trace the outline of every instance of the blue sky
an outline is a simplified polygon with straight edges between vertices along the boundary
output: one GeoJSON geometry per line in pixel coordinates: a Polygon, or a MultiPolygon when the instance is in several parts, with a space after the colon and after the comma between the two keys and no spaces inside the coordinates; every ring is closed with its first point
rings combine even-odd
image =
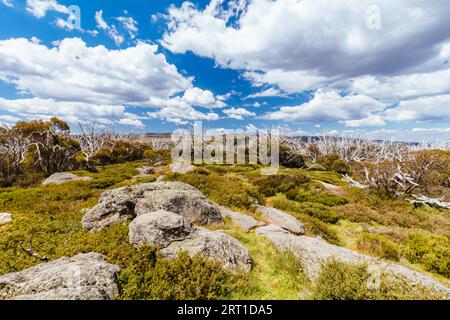
{"type": "Polygon", "coordinates": [[[374,138],[385,137],[408,140],[433,139],[448,139],[450,135],[450,30],[448,1],[389,1],[265,0],[197,1],[193,2],[152,0],[107,1],[103,0],[0,0],[0,122],[9,124],[20,119],[44,119],[56,115],[69,121],[73,127],[79,122],[96,120],[106,126],[125,131],[168,132],[179,126],[185,127],[196,120],[204,120],[204,126],[216,128],[282,127],[295,132],[342,134],[367,134],[374,138]],[[81,31],[68,24],[74,20],[69,8],[76,4],[81,10],[81,31]]]}

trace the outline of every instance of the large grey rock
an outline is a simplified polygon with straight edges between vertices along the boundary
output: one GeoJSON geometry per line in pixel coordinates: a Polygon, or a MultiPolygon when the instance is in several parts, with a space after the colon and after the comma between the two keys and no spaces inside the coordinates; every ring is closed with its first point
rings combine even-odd
{"type": "Polygon", "coordinates": [[[184,216],[194,223],[205,224],[217,224],[223,222],[219,209],[215,206],[198,190],[193,187],[183,183],[175,182],[155,182],[153,183],[144,183],[129,187],[125,187],[106,191],[100,197],[99,203],[86,213],[83,218],[82,223],[86,229],[95,230],[101,229],[114,223],[118,222],[122,223],[134,219],[136,216],[161,209],[167,210],[184,216]]]}
{"type": "Polygon", "coordinates": [[[257,227],[264,225],[264,223],[255,219],[251,216],[236,212],[226,207],[219,207],[221,211],[223,217],[229,217],[234,225],[238,226],[240,228],[246,232],[248,232],[256,228],[257,227]]]}
{"type": "Polygon", "coordinates": [[[121,268],[117,266],[106,262],[103,255],[96,253],[88,253],[86,254],[79,254],[70,258],[65,257],[48,263],[38,265],[22,271],[4,275],[0,277],[0,299],[35,300],[105,300],[114,299],[118,294],[118,290],[116,277],[121,268]]]}
{"type": "Polygon", "coordinates": [[[81,180],[82,181],[88,181],[94,179],[91,177],[81,177],[76,175],[72,173],[65,172],[61,172],[59,173],[55,173],[50,176],[42,183],[43,185],[54,184],[59,185],[66,182],[73,181],[81,180]]]}
{"type": "Polygon", "coordinates": [[[185,174],[189,172],[194,170],[196,167],[193,165],[188,163],[180,162],[175,162],[177,163],[173,163],[169,166],[172,172],[175,173],[185,174]]]}
{"type": "Polygon", "coordinates": [[[278,225],[280,227],[294,234],[304,234],[304,225],[294,217],[284,212],[274,208],[265,206],[257,206],[257,212],[261,214],[261,218],[272,224],[278,225]]]}
{"type": "Polygon", "coordinates": [[[0,213],[0,225],[1,225],[12,222],[12,214],[10,213],[0,213]]]}
{"type": "Polygon", "coordinates": [[[181,216],[181,215],[163,210],[159,210],[157,211],[141,215],[132,221],[129,226],[129,238],[131,244],[138,247],[147,244],[155,247],[164,248],[170,245],[174,241],[179,241],[184,240],[187,236],[193,232],[194,228],[190,221],[181,216]]]}
{"type": "Polygon", "coordinates": [[[259,235],[265,236],[274,242],[277,247],[278,247],[278,242],[276,242],[277,237],[274,237],[278,235],[281,237],[288,235],[292,235],[289,232],[282,228],[276,225],[270,224],[271,225],[264,226],[256,229],[255,233],[259,235]]]}
{"type": "Polygon", "coordinates": [[[204,257],[218,261],[222,264],[223,267],[232,271],[242,270],[247,272],[251,270],[253,262],[247,249],[236,239],[220,231],[211,231],[207,229],[199,227],[196,227],[194,232],[192,233],[182,241],[174,242],[160,252],[167,258],[175,258],[180,252],[185,251],[192,257],[198,254],[204,257]]]}
{"type": "Polygon", "coordinates": [[[195,189],[164,189],[148,191],[144,193],[144,198],[140,199],[136,204],[135,213],[139,215],[162,209],[177,213],[187,218],[192,222],[207,225],[207,224],[222,223],[223,221],[222,217],[218,208],[210,202],[207,199],[201,192],[195,189]]]}
{"type": "Polygon", "coordinates": [[[376,267],[382,272],[391,277],[401,279],[412,285],[418,284],[442,295],[450,298],[450,289],[438,281],[424,274],[405,267],[400,265],[391,263],[365,255],[359,253],[345,248],[330,244],[319,238],[312,238],[304,236],[295,236],[275,225],[270,225],[256,229],[257,234],[264,236],[273,242],[280,251],[289,251],[297,257],[302,265],[306,275],[312,280],[317,280],[323,266],[332,260],[350,264],[366,264],[371,267],[376,267]]]}
{"type": "Polygon", "coordinates": [[[208,230],[204,228],[193,226],[190,221],[178,214],[162,210],[159,211],[147,213],[139,216],[129,225],[129,231],[130,242],[136,247],[146,245],[152,245],[160,248],[163,256],[171,259],[176,258],[181,251],[185,251],[191,256],[200,255],[220,262],[224,268],[234,271],[240,270],[249,271],[252,265],[252,260],[246,248],[237,240],[232,237],[221,232],[208,230]]]}

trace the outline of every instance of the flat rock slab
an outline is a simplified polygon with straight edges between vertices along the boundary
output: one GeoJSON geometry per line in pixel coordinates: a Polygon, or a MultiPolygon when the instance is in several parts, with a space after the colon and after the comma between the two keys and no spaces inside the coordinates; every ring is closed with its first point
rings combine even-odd
{"type": "Polygon", "coordinates": [[[220,231],[211,231],[205,228],[197,227],[195,231],[182,241],[174,242],[160,252],[167,258],[174,258],[178,256],[180,252],[185,251],[192,257],[196,256],[198,254],[204,257],[220,262],[224,268],[233,271],[241,270],[247,272],[251,270],[253,263],[252,259],[247,249],[236,239],[220,231]]]}
{"type": "Polygon", "coordinates": [[[264,223],[255,219],[251,216],[236,212],[226,207],[221,206],[220,209],[223,217],[229,217],[234,225],[235,225],[242,229],[243,231],[248,232],[256,228],[264,225],[264,223]]]}
{"type": "Polygon", "coordinates": [[[332,194],[339,196],[343,195],[344,191],[343,187],[331,184],[323,181],[315,180],[317,182],[321,184],[322,184],[326,191],[330,192],[332,194]]]}
{"type": "Polygon", "coordinates": [[[4,275],[0,277],[0,300],[4,299],[27,300],[108,300],[113,299],[118,296],[117,275],[120,271],[120,267],[106,262],[103,255],[96,253],[88,253],[86,254],[79,254],[70,258],[64,257],[48,263],[40,264],[22,271],[4,275]]]}
{"type": "Polygon", "coordinates": [[[42,184],[45,185],[54,184],[58,185],[71,181],[88,181],[94,179],[91,177],[81,177],[76,175],[72,173],[65,172],[61,172],[59,173],[55,173],[48,177],[42,184]]]}
{"type": "Polygon", "coordinates": [[[257,206],[257,212],[261,214],[261,218],[272,224],[276,225],[294,234],[298,234],[299,235],[304,234],[304,225],[294,217],[280,210],[271,207],[263,206],[257,206]]]}
{"type": "Polygon", "coordinates": [[[333,260],[349,264],[366,264],[369,266],[375,266],[388,275],[403,280],[411,285],[418,284],[440,294],[444,297],[450,298],[450,289],[438,281],[424,274],[397,264],[389,263],[345,248],[330,244],[319,238],[312,238],[304,236],[295,236],[275,225],[258,228],[255,232],[269,239],[281,251],[288,251],[295,255],[299,260],[307,276],[313,281],[317,279],[321,271],[323,266],[333,260]]]}
{"type": "Polygon", "coordinates": [[[246,248],[237,240],[230,236],[218,231],[211,231],[207,229],[195,226],[187,219],[180,215],[175,213],[163,210],[159,210],[154,212],[144,214],[139,216],[130,223],[129,230],[130,243],[135,247],[139,247],[145,245],[151,245],[160,249],[163,256],[170,259],[176,258],[180,252],[185,251],[192,257],[198,254],[204,257],[215,260],[220,262],[224,268],[234,271],[241,270],[250,272],[253,262],[246,248]]]}
{"type": "Polygon", "coordinates": [[[137,216],[162,209],[180,214],[188,219],[192,222],[206,225],[224,223],[219,209],[214,205],[197,189],[189,185],[178,182],[155,182],[153,183],[146,183],[105,191],[101,196],[98,204],[89,210],[84,216],[82,220],[83,227],[90,230],[98,230],[117,222],[122,223],[133,219],[137,216]]]}
{"type": "Polygon", "coordinates": [[[0,213],[0,225],[1,225],[12,222],[12,214],[10,213],[0,213]]]}
{"type": "Polygon", "coordinates": [[[172,172],[175,173],[185,174],[189,172],[194,170],[196,167],[193,165],[192,164],[179,162],[180,163],[174,163],[169,166],[172,172]]]}

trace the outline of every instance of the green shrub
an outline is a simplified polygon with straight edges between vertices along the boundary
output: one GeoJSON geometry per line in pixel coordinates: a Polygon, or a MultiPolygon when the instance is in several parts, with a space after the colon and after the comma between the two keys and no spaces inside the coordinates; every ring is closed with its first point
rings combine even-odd
{"type": "Polygon", "coordinates": [[[166,163],[170,162],[171,158],[171,151],[170,149],[166,149],[156,150],[148,149],[144,151],[144,158],[151,163],[165,162],[166,163]]]}
{"type": "Polygon", "coordinates": [[[239,165],[208,165],[204,167],[209,171],[217,173],[223,175],[229,173],[241,173],[248,174],[254,171],[259,171],[257,170],[261,167],[259,165],[253,164],[243,164],[239,165]]]}
{"type": "Polygon", "coordinates": [[[37,185],[42,182],[43,178],[42,174],[38,172],[27,172],[22,175],[17,177],[17,180],[13,184],[19,187],[28,187],[37,185]]]}
{"type": "Polygon", "coordinates": [[[168,175],[165,180],[172,181],[178,181],[186,183],[193,186],[203,192],[207,197],[221,205],[232,207],[248,208],[255,204],[256,200],[259,203],[264,203],[264,197],[259,193],[257,188],[239,176],[223,176],[213,172],[208,175],[202,174],[198,174],[195,172],[191,172],[183,175],[177,174],[168,175]]]}
{"type": "Polygon", "coordinates": [[[313,235],[321,237],[324,240],[332,244],[341,245],[341,241],[336,231],[332,229],[325,223],[316,218],[312,217],[305,216],[302,220],[305,226],[306,232],[313,235]]]}
{"type": "Polygon", "coordinates": [[[210,173],[207,169],[200,167],[197,168],[193,171],[197,174],[204,175],[209,175],[210,173]]]}
{"type": "Polygon", "coordinates": [[[379,286],[371,286],[373,280],[371,275],[368,271],[366,265],[353,265],[332,261],[323,267],[313,291],[313,298],[319,300],[423,300],[446,299],[443,296],[426,289],[422,286],[417,285],[413,286],[399,279],[393,279],[384,274],[380,274],[380,279],[379,286]]]}
{"type": "Polygon", "coordinates": [[[120,178],[109,177],[111,178],[106,178],[90,181],[89,180],[88,185],[90,188],[97,189],[105,189],[115,185],[116,184],[122,181],[120,178]]]}
{"type": "Polygon", "coordinates": [[[268,197],[275,195],[277,193],[281,192],[285,193],[292,189],[301,185],[309,182],[311,180],[302,173],[296,174],[285,174],[273,175],[261,177],[257,177],[252,179],[252,183],[258,188],[258,191],[268,197]]]}
{"type": "Polygon", "coordinates": [[[337,172],[341,174],[348,174],[349,170],[350,170],[349,166],[347,162],[341,159],[337,159],[332,163],[331,170],[337,172]]]}
{"type": "Polygon", "coordinates": [[[332,261],[323,267],[315,286],[313,293],[313,298],[319,300],[360,300],[367,299],[371,295],[367,285],[369,276],[365,265],[358,266],[354,265],[347,265],[336,261],[332,261]]]}
{"type": "Polygon", "coordinates": [[[405,256],[410,262],[423,264],[426,270],[450,277],[450,236],[430,235],[428,236],[421,233],[411,233],[409,237],[406,248],[404,251],[405,256]]]}
{"type": "Polygon", "coordinates": [[[317,219],[323,222],[334,224],[338,222],[339,219],[331,209],[327,206],[317,203],[303,202],[305,203],[298,203],[298,209],[299,211],[317,219]]]}
{"type": "Polygon", "coordinates": [[[140,160],[144,159],[145,146],[139,142],[133,141],[128,141],[123,140],[119,141],[116,141],[112,150],[108,149],[103,149],[98,152],[94,157],[94,164],[105,165],[109,164],[122,163],[132,161],[140,160]]]}
{"type": "Polygon", "coordinates": [[[309,289],[310,284],[309,280],[304,273],[298,258],[291,253],[286,251],[279,251],[272,242],[263,236],[259,236],[252,232],[248,233],[240,230],[233,230],[226,232],[235,238],[247,248],[254,262],[254,266],[252,270],[248,275],[248,283],[241,289],[233,292],[231,299],[246,300],[264,300],[269,299],[292,300],[296,300],[300,298],[299,294],[306,295],[309,289]]]}
{"type": "MultiPolygon", "coordinates": [[[[309,234],[322,237],[325,240],[333,244],[340,244],[340,240],[335,230],[331,229],[328,225],[317,218],[320,217],[325,221],[332,221],[333,223],[337,221],[332,211],[327,207],[323,207],[323,211],[312,208],[308,208],[308,204],[302,204],[286,199],[284,196],[280,195],[272,199],[272,205],[276,208],[287,212],[304,223],[307,234],[309,234]]],[[[318,204],[313,204],[314,206],[318,204]]]]}
{"type": "Polygon", "coordinates": [[[328,206],[335,206],[342,205],[348,203],[348,200],[342,197],[331,194],[319,189],[314,189],[301,187],[299,188],[293,189],[286,193],[286,197],[291,200],[299,202],[309,202],[322,204],[328,206]]]}
{"type": "Polygon", "coordinates": [[[357,245],[358,249],[368,253],[374,256],[395,261],[398,261],[400,258],[399,246],[393,242],[379,235],[372,234],[368,233],[363,233],[357,241],[357,245]]]}
{"type": "Polygon", "coordinates": [[[218,262],[212,261],[198,256],[191,258],[187,253],[183,252],[174,260],[161,259],[153,248],[143,247],[136,253],[122,270],[119,277],[120,293],[120,299],[126,299],[141,300],[145,299],[150,300],[174,300],[223,299],[228,297],[232,292],[245,284],[245,277],[233,274],[223,269],[218,262]]]}
{"type": "Polygon", "coordinates": [[[377,211],[370,208],[360,203],[349,203],[347,204],[335,207],[333,209],[339,218],[348,220],[354,222],[361,223],[365,223],[376,222],[382,224],[387,221],[385,217],[377,211]]]}
{"type": "Polygon", "coordinates": [[[346,174],[348,173],[350,169],[348,163],[335,154],[330,155],[319,158],[318,163],[328,170],[337,172],[341,174],[346,174]]]}
{"type": "Polygon", "coordinates": [[[432,225],[428,218],[420,217],[420,213],[424,209],[414,209],[408,204],[405,201],[382,199],[375,195],[371,195],[370,201],[357,199],[356,202],[349,203],[341,206],[334,207],[333,209],[340,218],[349,220],[353,222],[366,223],[370,223],[374,222],[381,225],[388,226],[397,226],[407,228],[423,228],[431,230],[436,227],[432,225]]]}
{"type": "Polygon", "coordinates": [[[290,149],[287,145],[281,144],[279,148],[279,160],[281,165],[288,168],[301,168],[305,167],[305,161],[304,156],[294,150],[290,149]]]}
{"type": "Polygon", "coordinates": [[[273,200],[273,205],[281,210],[295,212],[299,214],[303,214],[320,220],[327,223],[336,223],[339,219],[333,211],[327,206],[321,204],[308,202],[301,203],[293,201],[279,198],[273,200]]]}

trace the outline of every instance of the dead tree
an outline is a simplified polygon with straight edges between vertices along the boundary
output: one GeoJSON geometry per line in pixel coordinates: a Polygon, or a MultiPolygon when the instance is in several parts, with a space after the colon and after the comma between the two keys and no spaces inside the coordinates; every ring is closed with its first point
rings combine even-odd
{"type": "Polygon", "coordinates": [[[55,172],[59,172],[71,169],[75,167],[75,157],[79,150],[79,146],[77,146],[76,141],[71,138],[68,131],[60,130],[57,127],[51,126],[47,130],[40,132],[33,132],[29,150],[33,155],[35,167],[46,176],[47,176],[55,172]]]}
{"type": "Polygon", "coordinates": [[[12,175],[19,175],[21,170],[22,165],[26,159],[26,155],[31,144],[30,136],[25,136],[19,133],[14,131],[10,128],[5,126],[6,127],[0,128],[1,132],[0,137],[0,174],[2,179],[9,181],[12,175]]]}
{"type": "Polygon", "coordinates": [[[112,150],[114,146],[114,134],[103,131],[98,132],[96,122],[90,122],[86,125],[78,124],[82,133],[76,137],[80,145],[81,151],[83,155],[86,162],[86,166],[89,168],[91,167],[93,158],[95,157],[100,150],[107,149],[112,150]]]}

